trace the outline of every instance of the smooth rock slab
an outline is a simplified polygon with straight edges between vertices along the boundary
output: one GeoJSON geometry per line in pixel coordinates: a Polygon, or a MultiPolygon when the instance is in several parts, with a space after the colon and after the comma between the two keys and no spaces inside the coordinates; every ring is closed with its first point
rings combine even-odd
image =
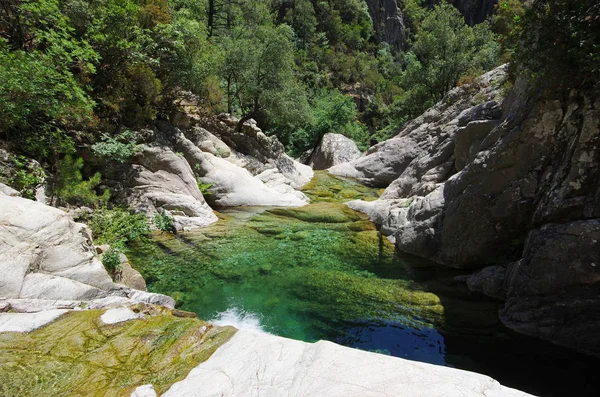
{"type": "Polygon", "coordinates": [[[173,385],[163,396],[168,397],[216,396],[307,397],[352,397],[396,397],[400,396],[445,397],[453,396],[470,397],[523,397],[529,394],[504,387],[494,380],[486,376],[455,369],[401,359],[353,349],[322,341],[312,344],[269,335],[241,330],[209,359],[192,370],[184,380],[173,385]]]}
{"type": "Polygon", "coordinates": [[[37,313],[10,313],[0,314],[0,332],[16,332],[25,333],[33,331],[53,321],[68,311],[69,310],[58,309],[54,310],[50,310],[37,313]]]}
{"type": "Polygon", "coordinates": [[[114,324],[135,319],[142,317],[141,315],[134,312],[128,307],[123,307],[121,308],[116,308],[107,310],[100,318],[104,324],[114,324]]]}

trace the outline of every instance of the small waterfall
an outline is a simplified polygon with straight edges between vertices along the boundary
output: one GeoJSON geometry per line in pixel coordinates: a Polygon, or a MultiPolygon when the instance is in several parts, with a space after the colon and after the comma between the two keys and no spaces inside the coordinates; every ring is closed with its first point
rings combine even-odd
{"type": "Polygon", "coordinates": [[[235,306],[229,308],[225,311],[216,314],[216,316],[212,319],[209,322],[218,326],[232,326],[240,330],[244,330],[265,333],[266,331],[262,328],[261,323],[262,316],[261,315],[246,311],[235,306]]]}

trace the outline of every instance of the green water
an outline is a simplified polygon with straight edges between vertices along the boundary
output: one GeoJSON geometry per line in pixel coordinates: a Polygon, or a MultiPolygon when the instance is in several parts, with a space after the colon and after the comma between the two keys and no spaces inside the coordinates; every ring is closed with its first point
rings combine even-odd
{"type": "Polygon", "coordinates": [[[321,173],[306,190],[314,203],[301,208],[236,208],[220,213],[221,220],[213,226],[193,232],[174,235],[157,234],[149,243],[137,246],[131,259],[148,280],[151,290],[169,294],[176,298],[181,308],[196,312],[202,319],[211,319],[229,309],[256,315],[262,327],[269,332],[292,338],[310,341],[321,339],[325,336],[330,339],[344,336],[344,330],[337,327],[338,323],[374,319],[387,319],[419,328],[443,324],[443,309],[437,295],[426,292],[413,282],[401,277],[402,268],[397,265],[393,247],[385,238],[381,238],[372,223],[363,215],[351,210],[340,202],[353,198],[377,198],[377,192],[349,181],[334,179],[321,173]],[[378,273],[394,273],[394,278],[381,278],[378,273]]]}
{"type": "Polygon", "coordinates": [[[511,386],[546,395],[560,395],[560,385],[548,380],[555,371],[556,379],[581,376],[587,372],[585,365],[569,356],[566,361],[578,364],[568,369],[563,363],[565,353],[545,344],[511,334],[499,325],[497,315],[500,303],[469,293],[464,286],[453,281],[458,271],[447,269],[413,270],[431,263],[394,253],[394,248],[363,215],[347,208],[343,203],[352,199],[375,200],[380,192],[349,180],[337,179],[324,172],[317,172],[315,178],[303,190],[311,199],[311,204],[301,208],[232,208],[219,213],[220,221],[210,227],[178,235],[156,234],[147,242],[137,244],[128,255],[134,266],[144,275],[151,291],[167,294],[175,298],[179,308],[197,313],[199,318],[242,327],[260,328],[273,334],[306,341],[329,340],[345,345],[410,359],[457,367],[488,374],[511,386]]]}

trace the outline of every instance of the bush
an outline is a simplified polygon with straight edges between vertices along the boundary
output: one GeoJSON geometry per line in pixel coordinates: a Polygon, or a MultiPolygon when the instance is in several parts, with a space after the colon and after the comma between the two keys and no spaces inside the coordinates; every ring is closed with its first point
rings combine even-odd
{"type": "Polygon", "coordinates": [[[67,155],[58,162],[53,193],[54,198],[54,194],[66,203],[76,205],[98,206],[107,202],[110,197],[110,192],[107,188],[101,195],[97,195],[94,189],[100,184],[101,178],[101,173],[96,173],[86,180],[84,180],[81,171],[84,164],[82,158],[74,158],[70,155],[67,155]]]}
{"type": "Polygon", "coordinates": [[[404,116],[415,117],[432,105],[443,98],[445,94],[457,84],[461,77],[472,73],[476,70],[489,70],[497,64],[498,58],[498,45],[488,23],[483,23],[472,27],[465,25],[463,17],[458,10],[448,3],[443,2],[428,13],[423,20],[415,37],[414,45],[411,52],[406,55],[406,67],[402,80],[401,85],[405,90],[398,103],[400,114],[404,116]]]}
{"type": "Polygon", "coordinates": [[[14,166],[14,172],[8,180],[9,184],[21,193],[22,197],[30,199],[35,199],[35,193],[38,186],[43,183],[45,175],[41,167],[37,166],[29,159],[23,156],[11,156],[10,159],[14,166]]]}
{"type": "Polygon", "coordinates": [[[101,138],[101,142],[96,143],[92,146],[92,150],[95,155],[123,163],[141,151],[139,145],[135,144],[133,132],[127,130],[113,137],[103,134],[101,138]]]}
{"type": "Polygon", "coordinates": [[[113,274],[121,269],[121,261],[120,259],[121,251],[112,247],[102,255],[102,263],[109,272],[113,274]]]}
{"type": "Polygon", "coordinates": [[[168,212],[162,209],[154,217],[154,223],[157,228],[161,231],[171,233],[176,233],[176,227],[175,229],[174,219],[168,212]]]}
{"type": "Polygon", "coordinates": [[[101,244],[110,244],[113,248],[126,251],[128,243],[137,239],[144,238],[150,231],[147,219],[144,214],[135,214],[123,208],[116,207],[112,209],[104,208],[97,209],[93,214],[89,224],[93,234],[95,242],[101,244]]]}

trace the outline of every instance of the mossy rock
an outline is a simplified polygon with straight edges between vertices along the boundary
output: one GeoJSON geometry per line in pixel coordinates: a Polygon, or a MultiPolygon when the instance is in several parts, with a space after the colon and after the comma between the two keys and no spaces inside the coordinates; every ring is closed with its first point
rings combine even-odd
{"type": "Polygon", "coordinates": [[[334,203],[319,203],[297,208],[278,208],[270,210],[268,212],[275,215],[294,218],[307,222],[316,223],[342,223],[353,222],[361,219],[362,217],[359,213],[342,204],[334,203]]]}
{"type": "Polygon", "coordinates": [[[315,171],[314,177],[308,184],[303,187],[302,191],[310,198],[312,203],[319,202],[337,202],[342,203],[350,200],[359,199],[369,201],[377,199],[379,195],[376,189],[365,186],[355,180],[347,178],[343,178],[335,176],[326,171],[315,171]]]}
{"type": "Polygon", "coordinates": [[[8,396],[129,396],[139,385],[152,384],[159,394],[165,392],[172,384],[185,378],[191,369],[209,358],[217,348],[230,339],[236,331],[233,327],[216,327],[195,318],[176,317],[166,309],[157,310],[153,305],[150,313],[139,319],[108,325],[99,320],[104,310],[78,311],[69,312],[50,324],[29,334],[13,333],[0,333],[0,394],[8,396]]]}

